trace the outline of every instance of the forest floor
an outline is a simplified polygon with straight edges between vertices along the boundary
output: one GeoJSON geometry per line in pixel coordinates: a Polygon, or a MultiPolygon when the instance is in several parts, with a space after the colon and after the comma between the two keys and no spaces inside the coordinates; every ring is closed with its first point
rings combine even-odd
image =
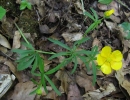
{"type": "MultiPolygon", "coordinates": [[[[0,4],[6,11],[6,15],[0,22],[0,75],[8,75],[4,78],[0,78],[1,86],[4,86],[2,82],[6,81],[8,83],[1,92],[2,100],[130,100],[130,58],[129,54],[130,40],[130,0],[122,0],[122,2],[118,2],[121,0],[114,0],[108,5],[102,4],[95,0],[83,0],[83,5],[80,0],[26,0],[32,4],[32,10],[26,9],[20,11],[20,6],[21,0],[0,0],[0,4]],[[76,53],[74,55],[75,59],[71,59],[71,61],[66,64],[62,63],[69,61],[63,59],[68,59],[71,54],[66,56],[63,52],[67,52],[68,47],[73,47],[74,43],[79,40],[83,38],[83,37],[90,38],[86,41],[85,41],[78,46],[76,50],[84,50],[92,52],[93,48],[96,46],[99,53],[104,46],[110,46],[114,52],[114,50],[119,50],[123,55],[123,64],[121,70],[113,71],[107,75],[103,74],[101,70],[96,67],[97,71],[94,72],[93,68],[93,63],[91,62],[87,65],[90,67],[89,70],[86,67],[85,61],[81,58],[81,59],[75,57],[76,53]],[[41,67],[35,69],[35,71],[39,73],[44,73],[40,76],[35,75],[32,71],[35,60],[33,60],[29,66],[25,66],[29,63],[29,58],[25,60],[23,59],[17,63],[16,60],[18,60],[20,55],[11,51],[14,49],[27,50],[32,48],[28,48],[21,43],[26,41],[21,35],[16,25],[18,26],[29,43],[37,50],[39,50],[60,55],[60,56],[50,60],[51,54],[46,53],[42,53],[35,51],[36,55],[40,55],[39,66],[43,64],[43,72],[41,67]],[[86,31],[93,22],[93,20],[86,15],[84,15],[84,10],[94,16],[90,8],[94,9],[99,19],[103,18],[105,11],[112,9],[115,11],[109,18],[102,19],[100,23],[93,29],[87,33],[86,31]],[[38,91],[34,91],[38,86],[41,90],[38,96],[38,91]],[[50,38],[59,41],[59,45],[52,40],[47,39],[50,38]],[[6,80],[10,79],[6,78],[11,76],[10,83],[6,80]],[[19,63],[26,68],[21,67],[21,66],[17,68],[19,63]],[[96,80],[94,85],[93,83],[94,79],[96,74],[96,80]],[[35,93],[30,95],[31,91],[37,92],[37,94],[35,93]],[[74,68],[76,68],[73,74],[71,73],[74,68]],[[48,92],[47,94],[45,88],[47,88],[48,92]],[[59,54],[61,51],[63,55],[59,54]],[[61,95],[58,94],[60,90],[61,95]],[[36,81],[32,81],[33,78],[36,81]],[[21,68],[25,69],[18,70],[21,68]],[[53,88],[56,86],[56,89],[53,88]],[[60,65],[60,67],[56,66],[60,65]],[[4,94],[4,90],[6,91],[4,94]],[[50,83],[49,78],[51,81],[50,83]]],[[[33,55],[30,52],[27,56],[33,55]]],[[[84,57],[89,58],[89,55],[84,57]]],[[[85,56],[80,52],[82,56],[85,56]]]]}

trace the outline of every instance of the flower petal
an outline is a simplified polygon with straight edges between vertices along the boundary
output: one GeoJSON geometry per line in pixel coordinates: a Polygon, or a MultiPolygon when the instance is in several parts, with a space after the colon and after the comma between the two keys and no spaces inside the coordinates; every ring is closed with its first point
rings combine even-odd
{"type": "Polygon", "coordinates": [[[101,71],[105,74],[109,74],[113,71],[112,70],[110,66],[110,63],[109,62],[105,62],[101,67],[101,71]]]}
{"type": "Polygon", "coordinates": [[[110,9],[112,10],[109,10],[105,12],[104,13],[105,17],[109,17],[114,13],[114,9],[110,9]]]}
{"type": "Polygon", "coordinates": [[[106,59],[107,58],[102,57],[99,53],[97,56],[97,61],[98,65],[103,65],[105,63],[106,59]]]}
{"type": "Polygon", "coordinates": [[[122,54],[119,50],[114,50],[116,51],[113,51],[110,58],[114,61],[121,61],[123,59],[123,55],[122,54]]]}
{"type": "Polygon", "coordinates": [[[122,61],[116,62],[112,61],[114,62],[111,62],[111,68],[115,70],[117,70],[121,69],[122,65],[122,61]]]}
{"type": "Polygon", "coordinates": [[[110,46],[104,46],[106,47],[102,48],[101,52],[101,56],[106,57],[104,58],[108,58],[110,55],[112,50],[110,46]]]}

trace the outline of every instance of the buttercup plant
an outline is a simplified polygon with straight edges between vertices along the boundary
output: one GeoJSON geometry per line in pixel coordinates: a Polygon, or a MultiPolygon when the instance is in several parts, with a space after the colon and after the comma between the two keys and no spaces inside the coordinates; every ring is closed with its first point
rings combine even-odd
{"type": "MultiPolygon", "coordinates": [[[[38,94],[42,94],[42,92],[41,88],[43,87],[46,93],[48,93],[46,86],[47,82],[51,85],[55,92],[59,95],[61,95],[60,91],[58,90],[52,81],[49,77],[49,75],[53,74],[61,68],[65,67],[65,66],[71,62],[74,63],[73,70],[72,68],[71,74],[72,74],[76,71],[78,64],[78,57],[84,63],[88,71],[90,68],[90,64],[92,69],[93,75],[93,84],[95,84],[96,80],[96,76],[97,66],[95,62],[96,58],[96,56],[98,53],[98,48],[99,47],[95,46],[90,50],[78,50],[78,48],[80,45],[90,39],[89,38],[84,36],[82,39],[75,42],[74,43],[72,47],[70,47],[67,45],[57,40],[56,40],[49,38],[48,40],[60,46],[65,49],[66,49],[66,51],[57,53],[52,52],[48,52],[37,50],[31,45],[25,37],[22,32],[19,28],[15,22],[15,24],[26,43],[22,43],[28,48],[27,50],[15,49],[11,51],[18,53],[20,56],[18,60],[16,61],[18,64],[17,69],[20,70],[18,71],[28,69],[26,68],[31,67],[31,72],[34,76],[41,77],[41,80],[38,82],[32,79],[32,82],[37,85],[37,88],[29,94],[37,93],[38,94]],[[64,56],[64,58],[62,62],[53,68],[47,71],[44,70],[44,59],[39,55],[41,54],[46,54],[53,55],[48,59],[50,60],[62,56],[64,56]],[[35,71],[38,69],[38,72],[35,71]]],[[[98,19],[98,16],[95,10],[91,8],[91,10],[94,15],[94,16],[84,10],[84,15],[88,16],[89,17],[94,21],[88,28],[85,33],[85,35],[96,28],[101,22],[102,20],[103,19],[111,15],[112,13],[109,12],[109,11],[105,13],[106,17],[105,15],[102,19],[98,19]]],[[[101,67],[101,70],[105,73],[109,74],[110,72],[110,69],[109,71],[109,72],[105,72],[104,69],[105,67],[103,67],[102,68],[101,62],[100,64],[102,58],[99,56],[97,59],[98,63],[101,67]]],[[[117,64],[115,63],[111,61],[111,64],[117,64]]],[[[110,54],[113,55],[117,53],[115,53],[110,54]]],[[[109,60],[107,58],[103,58],[105,59],[109,60]]],[[[22,8],[26,8],[25,6],[22,8]]],[[[108,67],[105,68],[107,68],[111,69],[108,67]]],[[[112,68],[114,69],[113,66],[112,68]]],[[[117,69],[116,67],[115,70],[117,69]]],[[[102,52],[101,54],[103,54],[102,52]]],[[[106,60],[102,60],[104,61],[106,60]]],[[[103,51],[104,53],[104,50],[103,51]]]]}
{"type": "Polygon", "coordinates": [[[105,12],[104,11],[104,15],[103,18],[99,19],[97,14],[95,10],[92,8],[89,9],[92,11],[92,14],[86,11],[84,8],[83,0],[81,0],[82,6],[82,8],[84,16],[89,17],[93,22],[87,29],[85,32],[84,36],[85,36],[90,32],[96,28],[97,28],[100,23],[101,23],[103,19],[108,18],[114,13],[114,9],[109,10],[105,12]]]}
{"type": "Polygon", "coordinates": [[[117,70],[121,69],[122,65],[122,61],[123,57],[122,53],[118,50],[116,50],[112,52],[112,50],[110,46],[107,46],[103,47],[100,53],[100,54],[97,55],[97,64],[102,67],[100,67],[100,68],[103,73],[105,74],[109,74],[112,72],[112,68],[113,70],[117,70]]]}

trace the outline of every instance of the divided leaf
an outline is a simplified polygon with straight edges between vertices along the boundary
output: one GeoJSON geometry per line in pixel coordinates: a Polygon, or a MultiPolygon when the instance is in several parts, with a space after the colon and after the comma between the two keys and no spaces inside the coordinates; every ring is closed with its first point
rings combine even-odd
{"type": "Polygon", "coordinates": [[[30,67],[35,58],[35,56],[31,55],[33,56],[27,56],[23,61],[18,64],[17,69],[20,70],[18,71],[23,70],[29,67],[29,65],[30,67]]]}

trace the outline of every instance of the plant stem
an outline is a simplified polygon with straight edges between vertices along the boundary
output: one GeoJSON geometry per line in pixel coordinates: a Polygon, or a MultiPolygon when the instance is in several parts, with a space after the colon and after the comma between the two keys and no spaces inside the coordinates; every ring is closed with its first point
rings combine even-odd
{"type": "Polygon", "coordinates": [[[21,35],[28,45],[29,44],[30,44],[20,29],[16,23],[14,23],[21,35]]]}
{"type": "Polygon", "coordinates": [[[117,2],[121,4],[121,5],[125,7],[129,10],[130,10],[130,8],[120,0],[116,0],[117,2]]]}
{"type": "Polygon", "coordinates": [[[53,52],[47,52],[39,50],[35,50],[36,52],[46,54],[57,54],[53,52]]]}

